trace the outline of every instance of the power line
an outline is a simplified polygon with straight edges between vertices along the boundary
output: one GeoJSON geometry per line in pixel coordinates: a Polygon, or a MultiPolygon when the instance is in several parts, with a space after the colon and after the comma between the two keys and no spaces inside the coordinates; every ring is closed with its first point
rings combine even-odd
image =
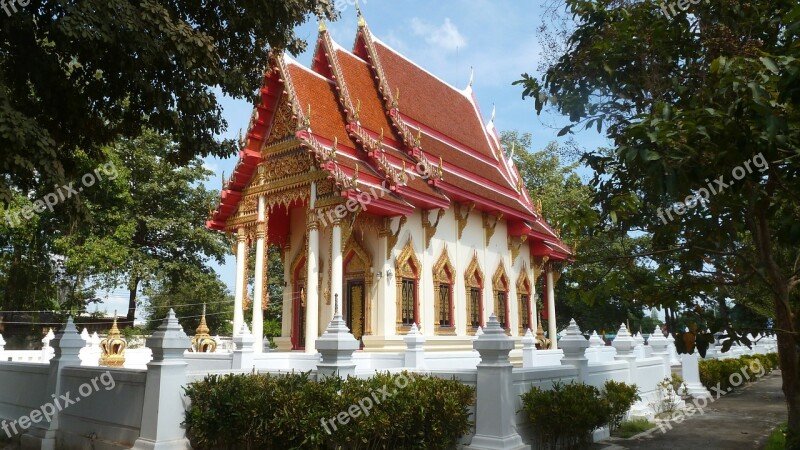
{"type": "MultiPolygon", "coordinates": [[[[5,321],[1,324],[24,324],[47,325],[63,325],[65,322],[49,322],[27,321],[5,321]]],[[[206,317],[224,314],[228,314],[233,313],[233,310],[228,310],[219,312],[211,313],[206,313],[205,315],[206,317]]],[[[112,321],[92,322],[87,322],[84,324],[99,325],[110,325],[114,323],[113,319],[112,321]]],[[[202,316],[202,314],[198,315],[176,317],[179,319],[197,318],[202,316]]],[[[78,318],[79,321],[82,318],[78,318]]],[[[88,319],[87,317],[82,319],[88,319]]]]}

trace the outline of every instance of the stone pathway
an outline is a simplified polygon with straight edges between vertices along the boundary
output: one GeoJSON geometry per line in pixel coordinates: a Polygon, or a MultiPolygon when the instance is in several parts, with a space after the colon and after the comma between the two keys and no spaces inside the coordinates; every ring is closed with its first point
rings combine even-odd
{"type": "Polygon", "coordinates": [[[703,410],[704,414],[696,413],[686,417],[682,423],[671,423],[672,429],[665,427],[663,433],[658,427],[628,439],[612,438],[597,443],[591,448],[599,450],[648,450],[697,449],[708,450],[759,449],[763,448],[774,427],[787,419],[786,405],[782,391],[780,371],[774,371],[759,381],[735,390],[709,403],[703,410]]]}

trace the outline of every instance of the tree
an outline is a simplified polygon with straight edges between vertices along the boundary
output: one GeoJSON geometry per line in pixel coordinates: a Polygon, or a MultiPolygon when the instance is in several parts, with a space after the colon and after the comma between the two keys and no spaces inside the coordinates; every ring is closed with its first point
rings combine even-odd
{"type": "Polygon", "coordinates": [[[631,257],[648,249],[649,241],[647,236],[632,238],[608,222],[600,221],[597,209],[592,207],[593,189],[581,180],[576,171],[577,163],[563,165],[561,159],[569,150],[554,143],[547,144],[542,151],[530,152],[531,134],[507,131],[500,134],[505,149],[514,149],[515,164],[532,199],[541,202],[542,213],[561,235],[563,241],[576,249],[573,259],[564,268],[560,281],[554,288],[560,306],[557,310],[557,323],[564,328],[572,317],[586,330],[615,330],[630,318],[637,326],[645,314],[643,309],[651,298],[643,292],[641,280],[649,276],[653,269],[643,262],[631,257]]]}
{"type": "Polygon", "coordinates": [[[789,445],[800,446],[800,332],[800,245],[800,186],[798,182],[800,147],[800,99],[797,36],[800,31],[800,8],[795,1],[773,0],[754,3],[704,2],[691,5],[691,12],[665,17],[655,1],[627,2],[622,9],[619,0],[566,0],[567,12],[573,15],[575,24],[564,53],[547,68],[541,79],[522,74],[523,96],[533,96],[538,113],[548,103],[573,122],[562,130],[563,135],[580,125],[603,131],[615,143],[614,155],[592,153],[585,158],[595,172],[596,205],[625,227],[642,227],[653,233],[654,246],[669,253],[682,272],[716,272],[705,279],[745,280],[773,301],[783,384],[789,412],[789,445]],[[723,258],[722,264],[708,263],[709,258],[723,258]]]}
{"type": "Polygon", "coordinates": [[[334,20],[335,13],[330,0],[276,0],[244,1],[221,0],[210,3],[193,0],[170,2],[117,0],[52,2],[33,0],[20,7],[0,23],[0,149],[0,201],[9,202],[15,188],[25,192],[43,185],[64,184],[80,175],[73,152],[80,149],[93,160],[101,160],[103,147],[119,139],[138,137],[144,128],[173,136],[176,143],[165,156],[182,164],[197,156],[228,156],[236,150],[235,143],[215,138],[228,127],[221,115],[218,93],[238,98],[256,97],[271,48],[284,48],[296,55],[307,45],[293,31],[312,15],[334,20]]]}
{"type": "Polygon", "coordinates": [[[173,279],[166,277],[151,284],[150,288],[144,292],[148,299],[144,308],[147,312],[148,329],[153,330],[160,326],[170,309],[174,310],[185,332],[190,336],[194,335],[199,324],[201,315],[205,306],[207,324],[212,335],[231,335],[232,329],[231,320],[234,300],[217,274],[210,270],[194,270],[185,273],[180,279],[173,279]]]}
{"type": "Polygon", "coordinates": [[[187,280],[208,272],[207,264],[211,258],[221,263],[228,247],[223,235],[205,228],[207,213],[217,199],[217,191],[207,191],[200,183],[212,174],[197,157],[184,166],[175,165],[168,157],[174,150],[175,145],[170,139],[146,130],[139,139],[123,140],[107,150],[115,175],[96,187],[84,190],[81,202],[89,213],[75,215],[67,233],[57,239],[56,250],[65,256],[66,266],[71,273],[79,274],[85,279],[100,279],[103,287],[126,286],[129,292],[128,322],[133,322],[141,289],[153,288],[158,292],[179,291],[187,280]]]}

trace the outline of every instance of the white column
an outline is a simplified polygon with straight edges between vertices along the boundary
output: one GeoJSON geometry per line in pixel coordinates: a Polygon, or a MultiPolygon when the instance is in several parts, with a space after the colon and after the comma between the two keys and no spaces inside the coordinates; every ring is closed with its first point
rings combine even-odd
{"type": "Polygon", "coordinates": [[[331,301],[338,297],[341,311],[344,311],[344,297],[342,293],[343,289],[343,267],[342,240],[340,220],[333,221],[331,239],[332,258],[331,277],[331,301]]]}
{"type": "Polygon", "coordinates": [[[555,350],[558,348],[557,343],[557,334],[556,315],[554,289],[554,279],[552,270],[548,267],[546,270],[547,283],[548,313],[548,337],[551,341],[551,349],[555,350]]]}
{"type": "Polygon", "coordinates": [[[246,264],[247,264],[245,251],[246,239],[245,229],[241,226],[237,231],[236,269],[235,294],[233,328],[233,337],[238,335],[244,322],[243,302],[246,286],[244,277],[246,264]]]}
{"type": "Polygon", "coordinates": [[[305,331],[305,353],[316,353],[315,342],[318,336],[318,328],[319,320],[318,313],[319,303],[318,272],[319,246],[319,236],[318,225],[314,208],[308,211],[308,243],[307,268],[305,298],[306,304],[305,312],[306,316],[305,331]]]}
{"type": "MultiPolygon", "coordinates": [[[[537,329],[538,317],[535,283],[536,283],[536,271],[532,270],[531,286],[530,290],[529,301],[529,310],[531,313],[531,322],[530,320],[529,328],[535,333],[537,329]]],[[[533,258],[531,258],[531,259],[533,263],[533,258]]]]}
{"type": "Polygon", "coordinates": [[[267,229],[267,224],[265,216],[265,199],[263,195],[258,196],[258,217],[256,227],[256,252],[253,305],[252,334],[255,340],[254,353],[258,354],[263,352],[263,311],[262,307],[264,286],[267,281],[264,279],[265,265],[265,252],[267,229]]]}

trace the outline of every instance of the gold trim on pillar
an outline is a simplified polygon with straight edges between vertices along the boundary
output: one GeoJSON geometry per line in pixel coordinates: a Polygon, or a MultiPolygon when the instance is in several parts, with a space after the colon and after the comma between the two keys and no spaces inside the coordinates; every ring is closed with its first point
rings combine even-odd
{"type": "Polygon", "coordinates": [[[265,221],[256,224],[256,238],[263,238],[264,240],[263,262],[262,273],[262,290],[261,294],[262,302],[262,311],[266,311],[270,303],[269,288],[269,252],[268,229],[268,223],[269,217],[265,210],[265,221]]]}
{"type": "Polygon", "coordinates": [[[493,298],[495,315],[508,334],[510,330],[509,303],[509,281],[505,270],[503,261],[501,260],[493,276],[492,282],[493,288],[493,298]],[[500,303],[501,299],[503,302],[502,309],[500,303]],[[502,317],[501,314],[501,308],[502,310],[502,317]]]}
{"type": "Polygon", "coordinates": [[[413,283],[413,303],[414,315],[413,322],[417,323],[419,320],[419,275],[422,266],[413,248],[412,238],[410,236],[407,243],[395,260],[395,276],[397,293],[396,302],[397,317],[396,318],[396,330],[398,334],[406,334],[410,329],[411,324],[404,324],[402,318],[403,288],[403,279],[413,283]]]}
{"type": "Polygon", "coordinates": [[[244,256],[245,260],[243,277],[244,279],[243,285],[242,310],[245,311],[249,310],[252,300],[249,293],[249,261],[250,247],[252,244],[252,229],[248,227],[246,230],[246,236],[244,250],[244,256]]]}
{"type": "Polygon", "coordinates": [[[472,259],[464,274],[465,279],[466,309],[466,327],[468,335],[474,335],[477,330],[477,326],[474,326],[471,319],[476,312],[478,325],[483,325],[483,297],[484,277],[478,260],[477,251],[473,255],[472,259]],[[473,304],[471,296],[472,289],[477,289],[477,305],[473,304]]]}
{"type": "Polygon", "coordinates": [[[445,243],[441,254],[437,261],[433,267],[433,286],[434,294],[433,298],[434,304],[434,326],[435,334],[448,335],[455,335],[455,327],[453,298],[455,283],[455,269],[450,261],[447,246],[445,243]],[[442,311],[441,298],[441,284],[449,285],[449,290],[447,295],[449,295],[448,304],[450,325],[442,325],[440,319],[442,311]]]}

